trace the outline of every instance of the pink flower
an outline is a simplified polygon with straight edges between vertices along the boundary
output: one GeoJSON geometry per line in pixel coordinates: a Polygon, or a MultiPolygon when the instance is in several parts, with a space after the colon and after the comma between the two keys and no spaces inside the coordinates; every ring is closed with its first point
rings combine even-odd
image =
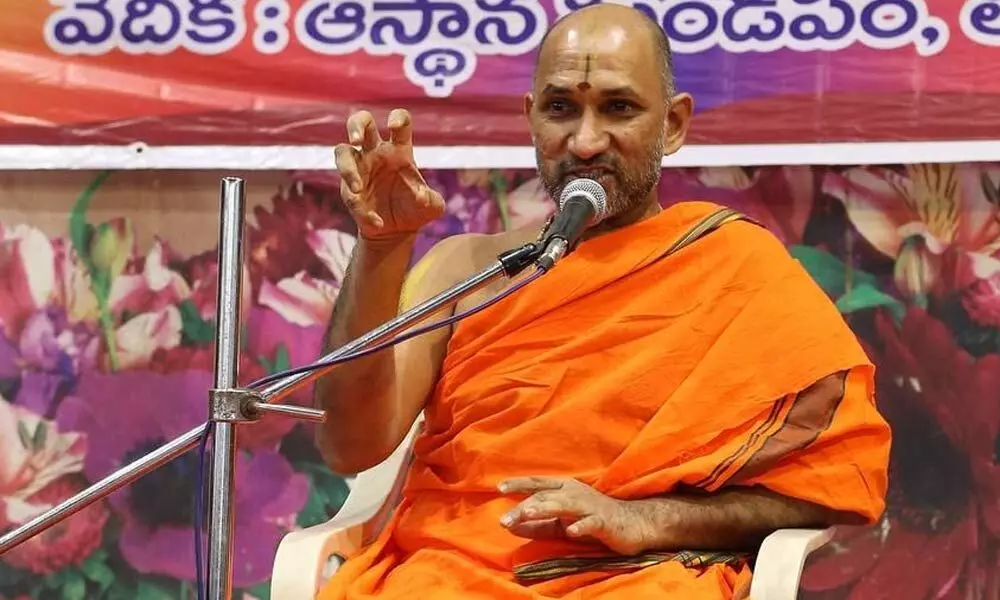
{"type": "Polygon", "coordinates": [[[146,257],[141,273],[120,275],[113,280],[109,296],[109,307],[114,314],[126,311],[130,313],[153,312],[175,305],[191,296],[191,289],[181,275],[168,267],[165,248],[161,241],[157,240],[146,257]]]}
{"type": "Polygon", "coordinates": [[[356,241],[355,237],[335,229],[309,230],[306,239],[308,246],[333,277],[332,281],[315,278],[303,270],[292,277],[284,278],[275,284],[262,279],[258,302],[280,314],[289,323],[304,327],[325,324],[329,319],[341,283],[345,275],[356,241]]]}
{"type": "MultiPolygon", "coordinates": [[[[286,189],[281,191],[272,198],[273,209],[269,211],[261,205],[254,209],[254,224],[248,228],[248,246],[246,250],[254,290],[259,290],[261,278],[275,282],[303,271],[314,277],[322,277],[323,265],[305,241],[312,230],[339,229],[353,232],[355,226],[339,197],[339,182],[331,190],[322,185],[317,186],[307,185],[300,179],[286,189]]],[[[339,174],[333,178],[339,181],[339,174]]]]}
{"type": "Polygon", "coordinates": [[[814,170],[806,166],[789,166],[777,168],[760,168],[752,171],[739,167],[722,167],[687,169],[668,168],[662,171],[659,189],[661,203],[665,206],[687,201],[708,201],[717,203],[742,212],[762,225],[787,244],[800,243],[809,216],[813,208],[817,187],[814,170]]]}
{"type": "Polygon", "coordinates": [[[338,287],[343,280],[356,242],[356,237],[337,229],[313,229],[306,234],[306,241],[309,247],[328,270],[333,277],[338,287]]]}
{"type": "Polygon", "coordinates": [[[272,309],[290,323],[301,326],[324,324],[329,320],[337,294],[338,288],[326,281],[314,278],[301,271],[296,277],[286,278],[275,284],[263,279],[258,301],[261,305],[272,309]]]}
{"type": "Polygon", "coordinates": [[[64,308],[70,323],[95,322],[98,316],[97,300],[91,289],[89,274],[68,241],[61,239],[51,240],[39,229],[24,225],[8,228],[0,226],[0,324],[8,337],[16,339],[27,318],[38,310],[53,306],[64,308]]]}
{"type": "Polygon", "coordinates": [[[986,279],[979,279],[963,292],[962,301],[964,307],[973,321],[985,326],[1000,327],[1000,272],[986,279]]]}
{"type": "Polygon", "coordinates": [[[540,178],[536,177],[510,191],[505,200],[509,229],[514,230],[527,227],[536,226],[540,229],[545,222],[555,209],[555,203],[549,199],[543,184],[540,178]]]}
{"type": "Polygon", "coordinates": [[[922,309],[911,307],[898,326],[887,313],[877,313],[874,323],[877,342],[864,345],[878,366],[876,394],[879,410],[892,427],[891,473],[885,513],[876,528],[843,528],[836,541],[810,561],[802,582],[804,591],[832,593],[827,597],[853,600],[892,599],[996,598],[974,592],[975,564],[981,560],[995,566],[998,560],[989,545],[1000,536],[1000,467],[996,460],[1000,420],[1000,354],[973,357],[957,344],[949,327],[922,309]]]}
{"type": "Polygon", "coordinates": [[[157,311],[144,313],[131,318],[116,330],[115,339],[117,354],[120,368],[138,368],[147,366],[153,354],[160,349],[168,349],[178,346],[181,340],[182,322],[179,310],[174,306],[168,306],[157,311]]]}
{"type": "Polygon", "coordinates": [[[902,291],[927,292],[933,283],[936,290],[965,288],[977,278],[986,278],[1000,271],[1000,260],[991,256],[1000,250],[1000,207],[994,202],[1000,171],[983,169],[974,165],[935,164],[931,165],[908,165],[903,173],[884,167],[858,167],[841,173],[826,171],[822,190],[842,202],[851,221],[864,238],[880,253],[908,264],[895,272],[897,283],[902,291]]]}
{"type": "MultiPolygon", "coordinates": [[[[109,511],[104,501],[98,501],[23,543],[4,557],[10,566],[41,575],[49,575],[57,572],[69,565],[81,565],[102,543],[103,529],[109,517],[109,511]]],[[[57,504],[81,491],[84,487],[83,478],[78,476],[65,476],[53,482],[32,496],[33,501],[49,506],[57,504]]]]}
{"type": "Polygon", "coordinates": [[[74,250],[68,240],[58,239],[52,242],[55,260],[55,286],[53,302],[64,309],[68,321],[72,324],[84,322],[89,323],[95,322],[99,317],[99,308],[97,299],[91,288],[91,279],[84,264],[74,250]]]}
{"type": "Polygon", "coordinates": [[[37,310],[47,305],[53,297],[55,289],[55,257],[53,247],[46,234],[35,228],[23,225],[10,229],[0,227],[0,321],[9,339],[17,339],[25,320],[37,310]]]}
{"type": "MultiPolygon", "coordinates": [[[[216,317],[218,285],[218,266],[217,259],[202,264],[198,269],[193,269],[194,273],[190,299],[198,310],[200,317],[208,321],[214,321],[216,317]]],[[[248,315],[253,303],[253,292],[249,268],[245,263],[243,267],[241,288],[242,304],[242,314],[244,318],[248,315]]]]}
{"type": "Polygon", "coordinates": [[[86,443],[81,434],[60,432],[53,422],[45,420],[23,407],[11,404],[0,397],[0,530],[11,524],[20,524],[38,515],[52,507],[52,503],[34,496],[61,476],[82,472],[86,443]]]}

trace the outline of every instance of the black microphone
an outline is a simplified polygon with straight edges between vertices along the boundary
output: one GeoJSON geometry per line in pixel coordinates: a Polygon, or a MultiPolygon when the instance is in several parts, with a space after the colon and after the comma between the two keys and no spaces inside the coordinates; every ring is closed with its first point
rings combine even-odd
{"type": "Polygon", "coordinates": [[[540,244],[545,249],[536,263],[544,270],[548,270],[560,259],[574,250],[586,229],[598,223],[607,216],[607,194],[601,185],[592,179],[573,179],[563,190],[560,196],[560,210],[545,231],[540,244]]]}

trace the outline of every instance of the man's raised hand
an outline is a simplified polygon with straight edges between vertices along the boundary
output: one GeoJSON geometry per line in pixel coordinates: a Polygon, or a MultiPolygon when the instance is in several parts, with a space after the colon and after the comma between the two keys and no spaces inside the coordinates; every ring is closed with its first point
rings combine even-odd
{"type": "Polygon", "coordinates": [[[387,119],[388,139],[383,139],[370,112],[360,111],[351,115],[347,122],[349,144],[340,144],[335,148],[336,165],[341,177],[341,194],[345,204],[357,223],[361,237],[368,239],[386,240],[415,234],[422,226],[440,217],[444,213],[445,204],[441,195],[429,187],[414,163],[412,140],[412,123],[410,113],[403,109],[394,109],[387,119]]]}

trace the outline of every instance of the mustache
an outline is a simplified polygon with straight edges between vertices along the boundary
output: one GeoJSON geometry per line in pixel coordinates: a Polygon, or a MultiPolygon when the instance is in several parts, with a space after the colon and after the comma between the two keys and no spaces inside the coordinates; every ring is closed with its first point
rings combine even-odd
{"type": "Polygon", "coordinates": [[[615,158],[607,156],[599,156],[587,160],[571,159],[566,160],[559,163],[557,171],[559,177],[563,178],[568,175],[572,171],[594,169],[603,169],[616,174],[619,170],[619,166],[618,162],[615,158]]]}

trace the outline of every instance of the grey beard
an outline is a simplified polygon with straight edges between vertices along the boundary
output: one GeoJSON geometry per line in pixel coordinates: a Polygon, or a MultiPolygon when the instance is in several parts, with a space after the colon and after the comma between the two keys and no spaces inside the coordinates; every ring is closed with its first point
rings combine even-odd
{"type": "MultiPolygon", "coordinates": [[[[615,172],[619,185],[614,193],[609,193],[608,200],[609,216],[621,214],[645,202],[649,194],[658,185],[661,174],[661,166],[663,154],[663,140],[659,139],[650,150],[642,169],[635,173],[619,170],[615,172]]],[[[550,178],[542,169],[542,159],[536,147],[536,163],[541,180],[549,197],[558,204],[563,187],[558,178],[550,178]]]]}

